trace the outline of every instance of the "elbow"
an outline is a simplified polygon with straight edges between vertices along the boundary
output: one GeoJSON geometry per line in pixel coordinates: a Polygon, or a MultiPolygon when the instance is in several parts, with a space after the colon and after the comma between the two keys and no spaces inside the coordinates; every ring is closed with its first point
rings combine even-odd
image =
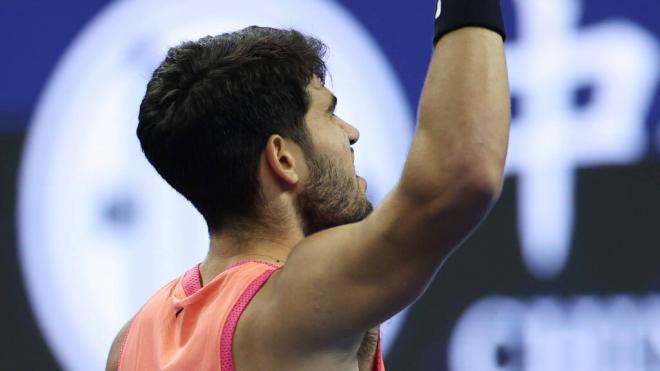
{"type": "Polygon", "coordinates": [[[477,200],[479,204],[483,204],[488,208],[494,205],[501,195],[503,190],[504,173],[506,158],[506,144],[503,149],[500,145],[495,146],[491,144],[483,144],[481,145],[468,146],[473,150],[463,150],[455,159],[452,163],[453,166],[448,166],[447,170],[454,183],[451,187],[457,195],[458,198],[477,200]]]}
{"type": "Polygon", "coordinates": [[[461,181],[458,182],[461,192],[465,194],[463,197],[468,197],[474,199],[479,200],[490,207],[498,200],[501,195],[503,187],[503,174],[501,170],[495,169],[484,169],[486,170],[474,171],[467,176],[463,176],[461,181]]]}
{"type": "Polygon", "coordinates": [[[502,192],[503,178],[502,167],[491,166],[481,162],[472,161],[468,162],[462,161],[449,169],[433,174],[426,171],[418,171],[421,175],[404,177],[399,185],[412,203],[419,206],[433,214],[437,212],[441,213],[447,209],[465,208],[476,209],[490,208],[499,198],[502,192]]]}
{"type": "Polygon", "coordinates": [[[499,167],[485,167],[481,169],[471,171],[467,174],[461,177],[457,186],[460,187],[458,199],[465,200],[471,204],[477,209],[485,213],[490,210],[502,194],[503,184],[503,170],[499,167]]]}
{"type": "Polygon", "coordinates": [[[454,175],[454,181],[445,194],[445,200],[439,200],[442,207],[445,211],[449,210],[453,210],[463,215],[468,219],[481,220],[487,214],[497,201],[502,193],[503,183],[503,174],[493,169],[484,169],[476,170],[474,169],[458,173],[454,175]]]}
{"type": "Polygon", "coordinates": [[[413,205],[425,214],[442,218],[444,215],[457,213],[463,215],[484,215],[496,202],[502,193],[503,181],[504,159],[491,153],[487,155],[473,152],[469,153],[462,152],[454,156],[446,156],[441,159],[439,164],[420,163],[411,161],[404,170],[404,175],[398,186],[409,201],[413,205]]]}

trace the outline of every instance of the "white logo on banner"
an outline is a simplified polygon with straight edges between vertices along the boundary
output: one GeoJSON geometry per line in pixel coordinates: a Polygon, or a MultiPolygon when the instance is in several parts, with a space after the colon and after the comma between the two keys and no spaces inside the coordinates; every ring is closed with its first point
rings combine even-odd
{"type": "MultiPolygon", "coordinates": [[[[529,271],[538,278],[549,279],[561,272],[569,256],[573,226],[575,174],[576,168],[609,165],[623,165],[639,161],[647,149],[644,122],[658,83],[659,42],[633,22],[612,20],[578,28],[582,4],[576,0],[516,0],[520,40],[507,46],[512,93],[520,98],[520,114],[513,124],[507,172],[518,176],[518,222],[523,255],[529,271]],[[584,85],[593,87],[593,99],[576,108],[573,92],[584,85]]],[[[654,371],[660,368],[660,296],[639,297],[621,296],[609,298],[583,296],[564,300],[550,297],[527,301],[503,297],[487,297],[471,305],[457,321],[448,346],[449,371],[617,371],[621,370],[654,371]]]]}
{"type": "Polygon", "coordinates": [[[579,28],[578,24],[582,11],[579,0],[515,0],[519,39],[507,47],[512,95],[519,97],[520,113],[512,124],[511,142],[507,165],[507,173],[518,175],[518,226],[523,258],[530,272],[538,278],[549,279],[560,273],[566,264],[570,252],[574,220],[575,173],[578,168],[633,163],[639,160],[647,148],[644,121],[657,84],[659,69],[658,47],[652,35],[629,21],[611,20],[579,28]],[[583,107],[574,107],[574,92],[581,87],[593,87],[593,99],[583,107]]]}
{"type": "Polygon", "coordinates": [[[652,295],[647,297],[619,296],[605,298],[585,296],[564,300],[548,297],[527,301],[504,297],[487,297],[474,304],[458,319],[448,346],[449,370],[454,371],[632,371],[657,371],[660,367],[660,296],[652,295]]]}
{"type": "MultiPolygon", "coordinates": [[[[166,184],[144,159],[135,135],[138,108],[151,72],[164,57],[167,47],[188,39],[235,30],[253,24],[295,28],[318,37],[328,45],[328,64],[332,75],[330,88],[342,99],[337,112],[361,130],[362,136],[356,147],[356,167],[370,181],[369,194],[373,202],[379,202],[398,180],[412,135],[413,119],[401,87],[382,53],[358,22],[333,2],[316,0],[240,1],[195,0],[187,1],[142,0],[116,2],[103,11],[77,38],[55,71],[40,100],[27,142],[20,178],[19,213],[20,255],[27,288],[37,319],[46,339],[63,368],[70,370],[102,370],[113,336],[156,289],[204,258],[208,245],[205,223],[192,206],[166,184]]],[[[396,332],[396,321],[384,328],[396,332]]],[[[385,348],[392,338],[384,333],[385,348]]]]}

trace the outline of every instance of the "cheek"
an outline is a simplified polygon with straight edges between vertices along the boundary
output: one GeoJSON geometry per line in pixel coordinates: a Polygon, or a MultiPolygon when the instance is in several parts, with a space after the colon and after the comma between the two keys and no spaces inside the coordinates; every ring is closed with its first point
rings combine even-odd
{"type": "Polygon", "coordinates": [[[350,150],[350,145],[342,130],[336,127],[332,122],[328,122],[321,128],[317,132],[315,138],[315,148],[322,153],[332,157],[333,158],[338,160],[352,162],[352,158],[350,150]]]}
{"type": "Polygon", "coordinates": [[[354,172],[354,164],[353,157],[350,150],[350,146],[346,143],[341,142],[336,144],[334,147],[334,152],[333,156],[335,157],[337,163],[350,172],[354,172]]]}

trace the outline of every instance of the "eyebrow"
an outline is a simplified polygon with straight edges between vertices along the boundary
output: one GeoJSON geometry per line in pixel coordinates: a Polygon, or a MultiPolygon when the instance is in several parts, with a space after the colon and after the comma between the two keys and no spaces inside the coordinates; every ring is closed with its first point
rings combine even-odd
{"type": "Polygon", "coordinates": [[[328,113],[330,113],[334,112],[335,109],[337,104],[337,98],[333,93],[332,95],[331,102],[327,110],[328,113]]]}

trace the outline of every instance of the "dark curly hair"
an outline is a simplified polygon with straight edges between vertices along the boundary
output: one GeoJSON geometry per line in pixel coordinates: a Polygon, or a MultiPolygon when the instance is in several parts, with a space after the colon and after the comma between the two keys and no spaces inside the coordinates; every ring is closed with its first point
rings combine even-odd
{"type": "Polygon", "coordinates": [[[238,31],[187,42],[170,49],[165,59],[153,74],[140,107],[137,135],[146,158],[166,181],[193,204],[206,220],[210,232],[218,230],[230,222],[242,223],[258,217],[258,203],[261,199],[258,178],[258,168],[261,154],[269,136],[276,134],[297,141],[306,151],[310,148],[309,135],[303,120],[310,103],[306,87],[315,75],[324,83],[326,68],[323,59],[326,47],[321,41],[304,35],[297,31],[252,26],[238,31]]]}

